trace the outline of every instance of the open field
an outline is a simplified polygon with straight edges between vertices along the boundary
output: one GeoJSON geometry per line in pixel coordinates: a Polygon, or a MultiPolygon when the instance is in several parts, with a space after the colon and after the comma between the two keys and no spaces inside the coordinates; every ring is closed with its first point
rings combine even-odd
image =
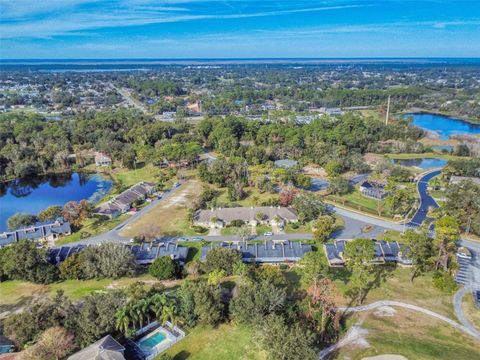
{"type": "Polygon", "coordinates": [[[177,192],[167,199],[159,203],[147,213],[133,223],[123,228],[119,235],[126,237],[133,237],[142,233],[145,229],[154,227],[158,235],[170,235],[174,236],[181,235],[193,235],[197,234],[190,226],[187,218],[188,214],[188,209],[201,191],[201,184],[197,181],[193,180],[185,183],[177,192]]]}
{"type": "MultiPolygon", "coordinates": [[[[455,320],[456,318],[453,310],[452,295],[443,293],[432,286],[432,275],[429,274],[416,278],[413,283],[410,280],[410,269],[399,267],[390,271],[386,271],[384,275],[386,279],[382,281],[380,286],[371,290],[368,294],[364,303],[367,304],[381,300],[394,300],[408,303],[426,308],[455,320]]],[[[347,286],[344,281],[346,270],[340,269],[335,271],[337,279],[335,281],[341,295],[337,300],[338,305],[348,305],[348,299],[344,296],[347,286]]]]}
{"type": "Polygon", "coordinates": [[[451,160],[460,159],[460,157],[452,155],[434,152],[430,152],[428,153],[409,153],[389,154],[385,154],[386,157],[393,159],[408,159],[429,158],[438,158],[447,160],[451,160]]]}
{"type": "Polygon", "coordinates": [[[229,324],[222,324],[215,328],[204,326],[199,326],[195,328],[182,340],[167,351],[168,354],[174,357],[174,360],[221,360],[225,359],[260,360],[266,359],[265,354],[258,350],[252,340],[252,334],[249,328],[241,326],[236,326],[229,324]]]}
{"type": "Polygon", "coordinates": [[[480,347],[472,338],[442,322],[420,313],[398,308],[389,308],[386,316],[376,311],[353,315],[350,321],[358,324],[367,332],[363,336],[365,346],[351,345],[341,348],[334,358],[340,360],[346,359],[359,360],[367,356],[386,354],[396,354],[405,356],[408,360],[423,360],[480,359],[480,347]]]}
{"type": "Polygon", "coordinates": [[[468,294],[463,297],[462,302],[462,307],[465,314],[468,319],[475,328],[480,331],[480,308],[477,307],[474,303],[474,299],[471,293],[468,294]]]}
{"type": "Polygon", "coordinates": [[[157,177],[160,173],[160,169],[151,164],[148,164],[140,168],[132,170],[120,169],[116,169],[110,172],[113,179],[123,187],[128,187],[133,185],[141,181],[146,181],[155,182],[158,180],[157,177]]]}
{"type": "Polygon", "coordinates": [[[103,290],[108,288],[119,287],[124,287],[138,281],[142,281],[152,283],[158,281],[146,273],[145,275],[129,278],[92,280],[68,280],[47,285],[34,284],[28,282],[12,280],[0,283],[0,313],[7,310],[28,304],[31,301],[44,296],[51,296],[58,290],[63,290],[67,296],[73,300],[77,300],[95,291],[103,290]]]}

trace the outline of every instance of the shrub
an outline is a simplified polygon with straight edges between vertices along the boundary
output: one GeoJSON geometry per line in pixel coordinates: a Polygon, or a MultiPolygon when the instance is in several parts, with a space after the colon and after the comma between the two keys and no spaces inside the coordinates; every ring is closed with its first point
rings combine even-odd
{"type": "Polygon", "coordinates": [[[432,280],[433,286],[445,293],[450,294],[451,294],[456,290],[457,286],[454,280],[453,276],[448,273],[444,272],[436,272],[433,276],[432,280]]]}
{"type": "Polygon", "coordinates": [[[168,256],[163,256],[156,259],[149,267],[149,273],[154,277],[160,280],[165,280],[175,278],[178,272],[177,265],[175,261],[168,256]]]}
{"type": "Polygon", "coordinates": [[[243,220],[239,219],[234,219],[236,220],[232,220],[230,224],[233,227],[240,227],[246,224],[245,223],[243,220]]]}

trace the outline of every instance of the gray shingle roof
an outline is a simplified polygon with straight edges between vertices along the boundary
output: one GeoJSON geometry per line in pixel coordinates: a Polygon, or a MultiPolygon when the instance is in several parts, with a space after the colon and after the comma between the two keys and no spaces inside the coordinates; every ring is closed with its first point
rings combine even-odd
{"type": "Polygon", "coordinates": [[[137,245],[129,246],[131,250],[135,256],[138,263],[145,264],[152,263],[156,258],[164,256],[168,256],[177,261],[183,265],[187,259],[189,248],[183,246],[179,246],[175,243],[142,243],[141,245],[137,245]]]}
{"type": "Polygon", "coordinates": [[[69,222],[65,221],[61,218],[54,221],[43,223],[38,223],[34,225],[26,227],[21,228],[14,231],[8,232],[0,233],[0,246],[4,246],[17,241],[24,240],[36,240],[44,238],[54,234],[59,235],[65,234],[69,234],[71,230],[69,222]]]}
{"type": "MultiPolygon", "coordinates": [[[[397,262],[406,265],[411,265],[412,261],[408,256],[411,250],[406,246],[397,242],[389,242],[381,240],[371,240],[374,241],[375,257],[377,262],[397,262]]],[[[338,240],[331,243],[323,245],[325,253],[330,266],[343,266],[345,262],[343,255],[345,248],[346,240],[338,240]]]]}
{"type": "Polygon", "coordinates": [[[103,338],[99,340],[78,352],[68,357],[68,360],[125,360],[122,352],[126,349],[121,345],[112,337],[112,336],[108,335],[103,338]]]}
{"type": "Polygon", "coordinates": [[[107,215],[111,215],[118,212],[122,212],[129,208],[132,203],[137,200],[144,197],[153,191],[155,187],[154,183],[144,182],[143,181],[131,187],[107,202],[100,205],[95,209],[95,213],[100,214],[107,215]]]}
{"type": "Polygon", "coordinates": [[[265,214],[266,220],[272,220],[277,216],[286,221],[294,221],[298,220],[298,214],[295,208],[279,207],[270,207],[266,206],[264,207],[257,207],[253,208],[247,207],[221,208],[210,210],[199,210],[196,214],[195,221],[202,223],[206,223],[210,222],[212,218],[217,218],[226,223],[239,219],[247,222],[256,220],[255,215],[259,213],[265,214]]]}
{"type": "MultiPolygon", "coordinates": [[[[140,245],[124,245],[131,250],[138,264],[148,264],[153,262],[157,257],[168,256],[177,261],[182,265],[184,264],[187,258],[189,249],[188,247],[180,246],[174,243],[143,243],[140,245]]],[[[59,248],[50,248],[48,254],[48,261],[54,265],[58,265],[70,256],[79,253],[87,247],[86,245],[77,245],[73,246],[63,246],[59,248]]]]}
{"type": "Polygon", "coordinates": [[[202,247],[201,256],[200,260],[205,261],[208,252],[214,248],[221,247],[237,250],[241,252],[242,256],[242,261],[246,262],[267,263],[290,262],[294,262],[298,261],[308,252],[312,251],[312,246],[298,241],[279,240],[275,241],[266,241],[260,244],[258,243],[238,242],[228,243],[213,243],[209,246],[202,247]]]}

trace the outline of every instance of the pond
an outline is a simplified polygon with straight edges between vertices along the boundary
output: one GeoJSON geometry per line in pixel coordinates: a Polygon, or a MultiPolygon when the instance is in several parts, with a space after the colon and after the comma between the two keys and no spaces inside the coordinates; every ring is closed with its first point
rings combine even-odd
{"type": "Polygon", "coordinates": [[[23,212],[31,214],[36,214],[51,205],[58,205],[62,206],[69,201],[86,199],[92,203],[96,203],[110,191],[113,182],[98,175],[91,175],[83,173],[70,173],[68,174],[59,174],[29,179],[18,179],[11,182],[0,184],[0,232],[7,230],[6,222],[9,217],[18,212],[23,212]]]}
{"type": "Polygon", "coordinates": [[[409,167],[417,167],[422,169],[439,168],[440,168],[446,165],[447,161],[448,160],[436,158],[419,158],[417,159],[394,159],[392,163],[396,164],[409,167]]]}
{"type": "Polygon", "coordinates": [[[413,124],[425,130],[433,132],[438,134],[441,140],[448,140],[452,135],[463,134],[480,134],[480,124],[473,124],[460,119],[440,115],[424,113],[412,113],[408,114],[405,114],[405,117],[413,117],[413,124]]]}

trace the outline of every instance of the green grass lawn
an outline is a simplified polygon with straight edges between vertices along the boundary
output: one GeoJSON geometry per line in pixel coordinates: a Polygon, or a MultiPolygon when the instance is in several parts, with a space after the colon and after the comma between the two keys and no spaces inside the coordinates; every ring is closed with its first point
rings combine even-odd
{"type": "MultiPolygon", "coordinates": [[[[357,188],[354,191],[348,194],[340,196],[336,196],[330,195],[326,199],[342,205],[359,211],[369,213],[379,217],[377,208],[379,201],[375,199],[366,197],[361,194],[357,188]]],[[[385,217],[389,217],[383,209],[381,216],[385,217]]]]}
{"type": "Polygon", "coordinates": [[[160,173],[160,169],[152,164],[148,164],[144,166],[135,170],[123,169],[116,169],[110,173],[115,181],[119,183],[123,186],[128,187],[133,185],[141,181],[147,181],[156,182],[160,173]]]}
{"type": "MultiPolygon", "coordinates": [[[[170,348],[167,353],[175,358],[173,360],[222,360],[227,359],[258,360],[266,359],[265,354],[256,347],[252,337],[251,330],[247,327],[228,324],[222,324],[215,328],[203,326],[199,326],[195,328],[182,340],[170,348]]],[[[157,359],[161,358],[158,355],[157,359]]]]}
{"type": "Polygon", "coordinates": [[[87,219],[84,223],[81,229],[75,232],[70,235],[63,237],[59,239],[54,243],[57,245],[61,245],[73,242],[78,241],[84,238],[97,235],[104,232],[111,230],[129,217],[127,214],[123,214],[116,218],[107,220],[103,220],[92,218],[87,219]]]}
{"type": "Polygon", "coordinates": [[[454,329],[449,325],[420,313],[397,308],[393,317],[380,317],[371,313],[367,314],[355,315],[352,320],[356,320],[368,333],[365,338],[369,345],[365,349],[357,346],[348,346],[340,349],[334,359],[346,359],[359,360],[365,357],[386,354],[395,354],[402,355],[411,360],[417,359],[422,360],[480,359],[480,346],[469,336],[454,329]]]}
{"type": "MultiPolygon", "coordinates": [[[[410,280],[410,269],[398,267],[384,273],[385,281],[381,282],[380,286],[369,291],[364,303],[367,304],[381,300],[397,300],[423,307],[453,319],[457,319],[454,314],[451,294],[442,293],[441,291],[433,287],[432,282],[432,274],[430,273],[415,279],[413,283],[410,280]]],[[[334,272],[335,283],[339,291],[338,303],[347,305],[349,300],[345,295],[347,288],[347,283],[344,281],[349,278],[344,269],[339,269],[334,272]]]]}
{"type": "Polygon", "coordinates": [[[46,285],[34,284],[29,282],[13,280],[2,282],[0,284],[0,308],[12,306],[13,307],[29,303],[32,300],[44,296],[51,296],[58,290],[63,290],[67,296],[73,300],[77,300],[93,292],[113,287],[124,287],[138,281],[153,282],[158,281],[147,274],[136,277],[113,279],[89,280],[68,280],[46,285]]]}
{"type": "Polygon", "coordinates": [[[261,203],[274,199],[278,199],[278,194],[260,193],[256,187],[247,187],[243,190],[247,193],[247,197],[244,199],[236,201],[230,201],[228,198],[228,191],[224,188],[217,189],[221,192],[216,201],[220,204],[226,204],[230,206],[235,204],[235,205],[243,207],[247,207],[260,206],[261,203]]]}
{"type": "Polygon", "coordinates": [[[388,158],[393,159],[408,159],[429,158],[438,158],[442,159],[451,160],[459,159],[460,157],[448,154],[439,153],[435,152],[430,152],[426,153],[409,153],[389,154],[385,154],[388,158]]]}
{"type": "Polygon", "coordinates": [[[473,296],[470,292],[469,294],[465,295],[463,299],[462,300],[462,307],[467,318],[468,318],[472,325],[476,327],[476,329],[480,331],[480,309],[475,305],[473,296]]]}

